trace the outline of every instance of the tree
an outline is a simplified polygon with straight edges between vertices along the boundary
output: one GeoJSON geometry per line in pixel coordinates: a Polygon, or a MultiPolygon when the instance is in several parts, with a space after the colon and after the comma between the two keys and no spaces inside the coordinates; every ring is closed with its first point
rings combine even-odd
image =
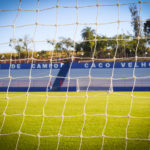
{"type": "Polygon", "coordinates": [[[96,57],[101,58],[103,58],[105,54],[106,48],[107,50],[108,38],[105,36],[101,36],[97,35],[96,37],[97,41],[98,42],[94,44],[96,44],[96,57]]]}
{"type": "Polygon", "coordinates": [[[137,55],[141,57],[143,57],[145,53],[146,48],[145,45],[145,39],[140,39],[138,43],[137,39],[128,39],[130,40],[126,41],[126,47],[125,48],[127,56],[134,57],[135,57],[135,53],[137,48],[137,55]]]}
{"type": "Polygon", "coordinates": [[[19,38],[17,41],[17,45],[18,45],[23,48],[21,49],[24,51],[26,51],[27,55],[28,58],[29,56],[29,45],[31,42],[31,41],[27,35],[26,34],[23,38],[19,38]]]}
{"type": "Polygon", "coordinates": [[[40,58],[45,58],[43,59],[47,58],[48,60],[49,55],[49,51],[41,50],[43,51],[38,52],[38,54],[40,58]]]}
{"type": "Polygon", "coordinates": [[[80,43],[76,43],[75,48],[76,52],[78,52],[82,51],[82,44],[80,43]]]}
{"type": "Polygon", "coordinates": [[[67,38],[61,37],[61,44],[60,42],[61,46],[62,44],[63,50],[70,50],[73,46],[73,41],[69,38],[67,38]]]}
{"type": "Polygon", "coordinates": [[[137,6],[135,4],[131,4],[133,5],[130,5],[129,9],[131,13],[131,16],[132,20],[131,25],[133,26],[134,36],[136,37],[141,36],[140,23],[140,18],[138,13],[137,6]]]}
{"type": "Polygon", "coordinates": [[[55,49],[57,51],[62,51],[63,47],[62,49],[62,44],[63,43],[59,42],[57,44],[56,42],[55,49]]]}
{"type": "Polygon", "coordinates": [[[82,44],[81,45],[82,48],[84,52],[85,56],[91,56],[92,52],[94,49],[95,41],[94,40],[96,35],[95,34],[95,30],[90,27],[85,27],[87,28],[84,28],[81,32],[82,39],[84,40],[82,44]]]}
{"type": "MultiPolygon", "coordinates": [[[[131,48],[129,51],[127,50],[129,45],[129,42],[127,41],[130,41],[130,36],[125,34],[121,34],[117,36],[115,36],[115,39],[118,39],[118,43],[117,54],[116,53],[117,57],[126,57],[128,53],[128,56],[131,56],[131,48]]],[[[117,46],[117,42],[116,40],[116,44],[117,46]]],[[[116,48],[115,49],[116,51],[116,48]]]]}
{"type": "Polygon", "coordinates": [[[30,41],[27,35],[25,35],[24,38],[14,39],[10,39],[9,46],[10,46],[16,50],[20,58],[20,54],[23,53],[22,57],[25,57],[26,53],[28,58],[29,56],[29,45],[31,41],[31,39],[30,41]]]}
{"type": "Polygon", "coordinates": [[[57,51],[61,51],[62,50],[66,51],[70,50],[73,46],[73,41],[69,38],[67,38],[61,37],[59,42],[56,43],[56,44],[53,42],[49,40],[46,41],[53,46],[56,46],[54,47],[55,49],[53,50],[57,51]]]}
{"type": "Polygon", "coordinates": [[[16,50],[16,51],[18,54],[19,59],[21,55],[20,55],[24,50],[20,43],[20,39],[18,40],[14,39],[10,39],[9,44],[9,46],[16,50]]]}
{"type": "Polygon", "coordinates": [[[150,38],[149,40],[150,36],[150,19],[149,19],[145,21],[147,22],[144,23],[144,32],[145,36],[149,39],[147,40],[150,45],[150,38]]]}
{"type": "Polygon", "coordinates": [[[16,52],[20,54],[23,50],[21,46],[19,45],[16,45],[15,48],[15,50],[18,51],[16,52]]]}
{"type": "Polygon", "coordinates": [[[26,34],[22,40],[21,38],[23,45],[24,50],[25,49],[27,53],[27,57],[29,57],[29,47],[28,49],[30,42],[31,44],[31,41],[27,35],[26,34]]]}
{"type": "Polygon", "coordinates": [[[62,48],[63,50],[62,43],[61,42],[57,42],[55,45],[55,50],[54,50],[56,53],[57,58],[60,56],[57,54],[61,53],[62,55],[62,48]]]}
{"type": "Polygon", "coordinates": [[[114,55],[116,51],[116,47],[117,48],[117,52],[116,56],[120,58],[121,57],[135,57],[135,52],[137,48],[137,50],[138,56],[143,56],[145,48],[145,40],[141,39],[139,42],[138,47],[137,47],[137,43],[138,43],[137,39],[131,38],[131,36],[129,35],[121,34],[117,36],[115,36],[112,38],[113,39],[108,41],[108,45],[111,49],[113,54],[114,55]],[[118,39],[118,42],[115,40],[118,39]]]}
{"type": "Polygon", "coordinates": [[[57,45],[57,49],[58,47],[59,49],[64,51],[67,55],[69,58],[70,54],[69,50],[71,50],[72,49],[74,45],[73,46],[73,42],[70,38],[66,38],[62,37],[60,39],[62,40],[57,44],[59,45],[55,44],[57,45]]]}
{"type": "Polygon", "coordinates": [[[92,27],[88,27],[84,28],[81,32],[81,35],[83,39],[84,40],[88,40],[93,39],[93,38],[95,34],[95,30],[93,29],[90,28],[92,27]]]}
{"type": "Polygon", "coordinates": [[[146,22],[144,24],[144,32],[146,36],[150,36],[150,19],[146,20],[146,22]]]}
{"type": "MultiPolygon", "coordinates": [[[[129,9],[131,13],[132,20],[131,25],[133,26],[134,36],[134,37],[138,38],[136,37],[140,37],[142,36],[140,22],[140,18],[138,12],[137,7],[134,3],[133,5],[130,5],[129,9]]],[[[147,48],[146,47],[146,40],[144,39],[139,39],[141,40],[136,39],[132,41],[130,41],[130,45],[134,50],[135,51],[137,47],[137,52],[138,56],[143,56],[147,48]],[[138,43],[138,48],[137,46],[138,43]]],[[[144,30],[145,34],[149,34],[149,21],[145,23],[144,26],[144,30]]]]}

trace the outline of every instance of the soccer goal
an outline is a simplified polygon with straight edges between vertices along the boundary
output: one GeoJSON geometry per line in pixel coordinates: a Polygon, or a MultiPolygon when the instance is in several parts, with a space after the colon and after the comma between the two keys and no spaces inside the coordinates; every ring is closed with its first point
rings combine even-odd
{"type": "Polygon", "coordinates": [[[69,1],[65,0],[33,0],[29,1],[25,0],[0,0],[0,90],[0,149],[7,150],[32,149],[39,150],[54,149],[58,150],[63,149],[74,150],[90,149],[113,150],[149,150],[150,146],[150,19],[149,14],[150,0],[111,0],[107,1],[103,0],[73,0],[69,1]]]}

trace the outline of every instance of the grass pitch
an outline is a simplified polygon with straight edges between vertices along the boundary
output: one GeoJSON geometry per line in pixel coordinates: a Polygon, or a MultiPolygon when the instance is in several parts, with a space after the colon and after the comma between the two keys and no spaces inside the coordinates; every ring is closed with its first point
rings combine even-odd
{"type": "MultiPolygon", "coordinates": [[[[124,92],[120,93],[114,93],[110,94],[108,98],[107,113],[107,123],[104,134],[106,136],[104,139],[104,150],[125,150],[126,137],[126,129],[129,117],[127,117],[129,113],[131,102],[131,98],[130,93],[124,92]]],[[[14,150],[17,142],[19,129],[23,120],[23,112],[25,108],[27,98],[26,93],[8,93],[9,100],[5,99],[6,93],[0,93],[0,127],[2,126],[0,138],[0,150],[14,150]]],[[[150,123],[150,92],[134,92],[134,96],[131,113],[130,114],[131,116],[128,131],[127,150],[149,150],[150,146],[150,123]]],[[[69,95],[64,112],[64,118],[62,126],[60,133],[61,134],[60,141],[59,149],[70,150],[74,150],[79,149],[80,141],[81,130],[83,125],[84,119],[83,112],[84,114],[84,107],[86,100],[86,92],[69,92],[68,95],[69,95]]],[[[86,118],[85,125],[83,131],[83,138],[82,145],[81,149],[90,150],[101,149],[102,143],[102,133],[106,120],[105,112],[106,112],[107,92],[88,92],[89,97],[86,106],[86,118]]],[[[18,145],[18,150],[36,150],[38,146],[38,136],[41,126],[43,119],[43,108],[46,101],[46,93],[36,92],[38,93],[29,93],[28,103],[25,111],[24,122],[21,131],[20,139],[18,145]]],[[[66,99],[65,93],[61,92],[51,93],[50,91],[44,111],[45,112],[44,123],[40,135],[40,150],[45,150],[49,149],[51,150],[56,149],[58,141],[58,137],[57,137],[62,120],[62,114],[64,106],[66,99]]]]}

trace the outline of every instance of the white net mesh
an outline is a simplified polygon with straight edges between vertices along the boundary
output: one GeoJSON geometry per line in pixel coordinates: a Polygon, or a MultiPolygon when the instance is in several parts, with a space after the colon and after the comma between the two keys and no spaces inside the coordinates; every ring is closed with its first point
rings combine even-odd
{"type": "Polygon", "coordinates": [[[147,20],[148,12],[150,5],[150,1],[146,0],[135,0],[133,1],[115,0],[108,2],[98,0],[92,1],[82,1],[78,0],[70,2],[64,0],[48,1],[39,0],[30,2],[24,1],[16,1],[11,5],[9,0],[10,5],[3,1],[1,2],[0,13],[0,18],[4,20],[0,25],[0,31],[4,38],[0,37],[0,50],[1,54],[0,67],[0,87],[1,91],[0,96],[0,146],[4,149],[76,149],[146,149],[148,150],[150,146],[150,92],[134,92],[139,90],[150,91],[149,34],[144,34],[142,30],[143,25],[147,20]],[[129,18],[131,6],[137,8],[138,20],[131,21],[129,18]],[[85,29],[92,31],[94,36],[89,38],[80,37],[85,29]],[[137,36],[133,36],[132,29],[130,29],[131,24],[137,23],[138,29],[135,29],[137,36]],[[126,91],[128,88],[128,92],[113,92],[116,91],[126,91]],[[28,33],[31,38],[26,36],[28,33]],[[144,47],[141,46],[143,41],[144,47]],[[79,45],[79,52],[77,49],[79,45]],[[102,36],[97,35],[102,34],[102,36]]]}

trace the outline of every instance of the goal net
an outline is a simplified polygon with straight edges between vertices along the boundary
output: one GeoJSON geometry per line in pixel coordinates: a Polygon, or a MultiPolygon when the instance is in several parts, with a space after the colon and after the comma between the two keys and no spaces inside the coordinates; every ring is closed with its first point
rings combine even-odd
{"type": "Polygon", "coordinates": [[[99,149],[103,150],[108,149],[136,149],[138,150],[145,149],[149,150],[150,144],[150,44],[150,19],[148,15],[150,4],[150,0],[109,0],[111,1],[98,0],[88,1],[76,0],[69,1],[65,0],[34,0],[30,1],[22,0],[2,0],[0,3],[0,74],[0,147],[3,149],[58,149],[99,149]]]}

